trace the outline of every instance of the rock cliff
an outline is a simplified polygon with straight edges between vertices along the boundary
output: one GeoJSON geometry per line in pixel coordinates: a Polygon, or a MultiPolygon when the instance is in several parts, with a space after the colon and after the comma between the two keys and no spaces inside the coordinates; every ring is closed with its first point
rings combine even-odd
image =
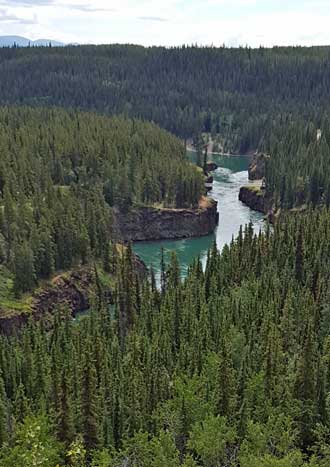
{"type": "Polygon", "coordinates": [[[151,240],[174,239],[184,238],[207,235],[213,232],[218,222],[217,203],[214,199],[204,197],[201,201],[199,207],[195,209],[174,209],[147,207],[134,208],[124,212],[116,208],[113,211],[113,234],[117,241],[121,242],[151,240]]]}
{"type": "MultiPolygon", "coordinates": [[[[90,298],[95,282],[95,274],[92,266],[87,266],[60,274],[34,292],[30,298],[30,304],[28,308],[23,311],[4,309],[0,309],[0,332],[7,335],[14,334],[32,318],[38,320],[42,319],[47,327],[51,327],[55,314],[68,310],[74,318],[79,313],[89,310],[90,304],[90,298]]],[[[147,273],[147,269],[145,265],[138,257],[134,255],[134,262],[136,270],[141,279],[145,277],[147,273]]],[[[108,286],[104,288],[105,297],[109,304],[113,302],[113,293],[111,287],[108,286]]]]}
{"type": "Polygon", "coordinates": [[[272,200],[266,195],[266,191],[258,187],[253,185],[249,186],[244,186],[240,188],[239,196],[239,200],[241,201],[252,209],[263,213],[268,214],[272,207],[272,200]]]}
{"type": "Polygon", "coordinates": [[[52,279],[49,283],[45,284],[32,293],[30,300],[30,307],[21,312],[13,310],[1,310],[0,315],[0,332],[10,335],[27,323],[30,318],[38,320],[42,318],[46,324],[52,322],[54,313],[60,312],[60,309],[69,309],[74,317],[79,312],[86,311],[89,307],[89,296],[93,279],[92,269],[88,267],[61,274],[52,279]]]}
{"type": "Polygon", "coordinates": [[[259,153],[254,155],[252,160],[249,166],[248,172],[249,176],[249,180],[259,180],[266,176],[266,164],[268,159],[269,161],[270,156],[262,153],[259,153]]]}
{"type": "Polygon", "coordinates": [[[211,161],[206,163],[206,168],[207,172],[211,172],[216,170],[218,167],[218,166],[215,162],[211,161]]]}

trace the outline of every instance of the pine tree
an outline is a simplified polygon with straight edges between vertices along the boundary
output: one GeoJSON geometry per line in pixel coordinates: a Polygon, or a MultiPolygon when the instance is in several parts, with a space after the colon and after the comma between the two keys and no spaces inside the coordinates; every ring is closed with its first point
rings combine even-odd
{"type": "Polygon", "coordinates": [[[8,428],[9,430],[9,418],[6,393],[3,379],[4,378],[0,377],[0,448],[3,446],[6,441],[8,441],[9,435],[8,428]]]}
{"type": "Polygon", "coordinates": [[[229,354],[228,345],[225,339],[222,343],[220,351],[220,358],[218,372],[216,402],[216,412],[218,415],[228,417],[233,415],[235,408],[235,396],[236,392],[235,383],[235,378],[234,371],[231,359],[229,354]]]}
{"type": "Polygon", "coordinates": [[[64,443],[68,444],[72,442],[74,435],[74,431],[72,415],[72,410],[70,398],[68,379],[67,373],[67,369],[63,368],[61,373],[59,393],[59,407],[57,415],[57,435],[59,440],[64,443]]]}
{"type": "Polygon", "coordinates": [[[26,242],[23,245],[15,247],[14,260],[14,269],[15,273],[14,280],[14,286],[13,286],[15,294],[18,297],[23,293],[28,291],[32,289],[36,282],[33,253],[31,249],[26,242]]]}
{"type": "Polygon", "coordinates": [[[81,427],[84,441],[84,445],[88,452],[98,447],[99,443],[99,430],[98,397],[97,382],[96,375],[96,371],[91,351],[87,350],[85,353],[82,371],[81,382],[81,427]]]}

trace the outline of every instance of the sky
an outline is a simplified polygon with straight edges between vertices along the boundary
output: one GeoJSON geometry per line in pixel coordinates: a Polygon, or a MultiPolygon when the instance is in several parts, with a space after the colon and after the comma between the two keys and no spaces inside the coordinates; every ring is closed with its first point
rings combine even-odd
{"type": "Polygon", "coordinates": [[[33,40],[43,38],[61,41],[67,43],[130,43],[145,45],[162,45],[169,46],[186,44],[240,46],[248,45],[252,47],[280,45],[330,45],[330,0],[92,0],[0,0],[0,35],[21,35],[33,40]]]}

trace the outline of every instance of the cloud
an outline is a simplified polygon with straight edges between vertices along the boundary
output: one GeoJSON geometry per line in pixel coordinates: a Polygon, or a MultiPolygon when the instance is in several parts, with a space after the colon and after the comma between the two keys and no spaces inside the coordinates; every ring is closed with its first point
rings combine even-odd
{"type": "Polygon", "coordinates": [[[11,14],[8,13],[7,10],[3,9],[0,9],[0,21],[12,21],[17,19],[17,17],[15,15],[11,14]]]}
{"type": "Polygon", "coordinates": [[[166,18],[155,16],[139,16],[138,18],[139,20],[148,21],[166,22],[169,20],[166,18]]]}
{"type": "Polygon", "coordinates": [[[66,4],[62,6],[64,6],[69,9],[76,10],[88,13],[99,12],[114,12],[118,11],[114,8],[100,7],[93,7],[92,5],[86,4],[66,4]]]}
{"type": "Polygon", "coordinates": [[[305,45],[330,43],[330,34],[329,23],[330,19],[329,0],[265,0],[103,0],[0,0],[0,34],[11,34],[25,35],[34,39],[41,37],[57,38],[63,42],[96,43],[133,43],[147,45],[163,45],[168,46],[192,43],[237,46],[246,44],[257,47],[261,44],[265,46],[298,44],[305,45]]]}
{"type": "Polygon", "coordinates": [[[10,13],[5,9],[0,8],[0,22],[3,23],[15,23],[28,25],[31,24],[36,24],[37,22],[36,15],[32,18],[26,18],[18,17],[17,15],[10,13]]]}
{"type": "Polygon", "coordinates": [[[13,8],[18,7],[27,7],[31,8],[44,7],[60,7],[68,9],[73,11],[76,10],[89,13],[98,12],[113,12],[117,9],[106,6],[106,2],[102,2],[102,5],[98,6],[95,6],[95,2],[83,3],[68,2],[61,0],[0,0],[0,5],[13,8]]]}
{"type": "Polygon", "coordinates": [[[55,4],[57,0],[0,0],[0,4],[3,5],[13,7],[30,7],[47,6],[51,6],[55,4]]]}

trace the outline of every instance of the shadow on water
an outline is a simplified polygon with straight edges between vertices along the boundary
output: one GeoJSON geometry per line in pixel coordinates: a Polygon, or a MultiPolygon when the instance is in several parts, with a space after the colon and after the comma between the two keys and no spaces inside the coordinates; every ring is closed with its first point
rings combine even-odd
{"type": "MultiPolygon", "coordinates": [[[[136,254],[138,254],[147,266],[152,266],[157,278],[159,278],[160,272],[160,268],[161,248],[164,247],[165,260],[169,260],[171,252],[175,251],[177,255],[181,268],[182,274],[185,278],[189,266],[198,255],[201,259],[204,265],[206,261],[207,252],[215,239],[220,251],[226,243],[228,244],[238,233],[240,226],[252,222],[255,231],[257,232],[264,227],[263,215],[250,209],[238,200],[238,196],[240,187],[249,183],[247,170],[249,162],[249,158],[245,156],[221,156],[213,155],[212,160],[217,163],[218,169],[212,173],[214,179],[213,188],[209,195],[218,201],[219,225],[213,235],[190,239],[141,242],[134,243],[133,247],[136,254]]],[[[188,153],[188,158],[194,162],[195,157],[195,153],[188,153]]]]}

